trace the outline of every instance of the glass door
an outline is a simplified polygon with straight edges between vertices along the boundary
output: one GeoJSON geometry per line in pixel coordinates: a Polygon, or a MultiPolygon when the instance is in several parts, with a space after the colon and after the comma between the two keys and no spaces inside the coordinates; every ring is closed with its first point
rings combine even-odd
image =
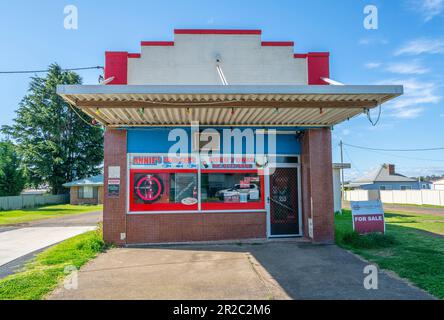
{"type": "Polygon", "coordinates": [[[297,167],[277,167],[269,179],[269,195],[268,199],[269,207],[269,233],[270,237],[275,237],[296,236],[300,234],[299,207],[299,183],[298,176],[299,172],[297,167]]]}

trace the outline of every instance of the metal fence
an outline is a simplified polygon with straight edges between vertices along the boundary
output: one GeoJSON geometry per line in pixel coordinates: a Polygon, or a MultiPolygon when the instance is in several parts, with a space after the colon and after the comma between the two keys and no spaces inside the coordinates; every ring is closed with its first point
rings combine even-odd
{"type": "Polygon", "coordinates": [[[69,203],[69,193],[64,195],[25,195],[4,197],[0,197],[0,210],[17,210],[25,208],[31,208],[45,205],[58,204],[62,204],[69,203]]]}
{"type": "Polygon", "coordinates": [[[431,205],[444,206],[444,190],[370,190],[353,190],[351,191],[345,191],[344,200],[351,201],[363,201],[380,199],[382,203],[408,204],[423,205],[431,205]]]}

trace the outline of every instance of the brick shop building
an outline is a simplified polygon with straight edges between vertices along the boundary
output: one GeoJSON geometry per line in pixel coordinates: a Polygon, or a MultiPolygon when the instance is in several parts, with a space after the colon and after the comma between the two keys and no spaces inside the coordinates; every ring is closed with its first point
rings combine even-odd
{"type": "Polygon", "coordinates": [[[343,121],[364,113],[402,94],[403,86],[339,85],[330,79],[330,54],[323,52],[294,53],[294,43],[289,41],[262,41],[261,30],[175,30],[174,41],[142,41],[140,53],[106,52],[105,83],[101,85],[60,86],[57,91],[64,99],[105,126],[104,199],[104,239],[117,245],[150,243],[284,237],[306,237],[317,243],[334,241],[331,129],[343,121]]]}

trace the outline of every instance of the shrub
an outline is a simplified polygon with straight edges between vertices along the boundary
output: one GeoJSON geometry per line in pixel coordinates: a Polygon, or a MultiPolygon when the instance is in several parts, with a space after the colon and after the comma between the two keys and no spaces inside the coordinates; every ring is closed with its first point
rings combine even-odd
{"type": "Polygon", "coordinates": [[[354,232],[346,232],[341,235],[339,241],[344,244],[355,248],[372,249],[385,248],[390,247],[396,245],[396,241],[394,237],[388,234],[374,233],[363,235],[357,234],[359,233],[352,231],[354,232]]]}

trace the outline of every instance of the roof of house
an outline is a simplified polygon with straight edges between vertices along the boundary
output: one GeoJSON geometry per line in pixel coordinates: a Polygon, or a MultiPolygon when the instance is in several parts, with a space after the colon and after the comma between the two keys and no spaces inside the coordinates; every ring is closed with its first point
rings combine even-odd
{"type": "Polygon", "coordinates": [[[442,179],[434,181],[433,184],[444,184],[444,178],[442,178],[442,179]]]}
{"type": "Polygon", "coordinates": [[[364,176],[358,179],[351,182],[352,185],[371,184],[377,182],[416,182],[416,179],[407,177],[398,173],[394,173],[390,174],[389,169],[389,164],[383,164],[383,165],[364,176]]]}
{"type": "Polygon", "coordinates": [[[103,174],[100,174],[100,175],[89,177],[83,179],[70,182],[63,185],[65,187],[87,186],[103,186],[104,182],[104,179],[103,174]]]}

